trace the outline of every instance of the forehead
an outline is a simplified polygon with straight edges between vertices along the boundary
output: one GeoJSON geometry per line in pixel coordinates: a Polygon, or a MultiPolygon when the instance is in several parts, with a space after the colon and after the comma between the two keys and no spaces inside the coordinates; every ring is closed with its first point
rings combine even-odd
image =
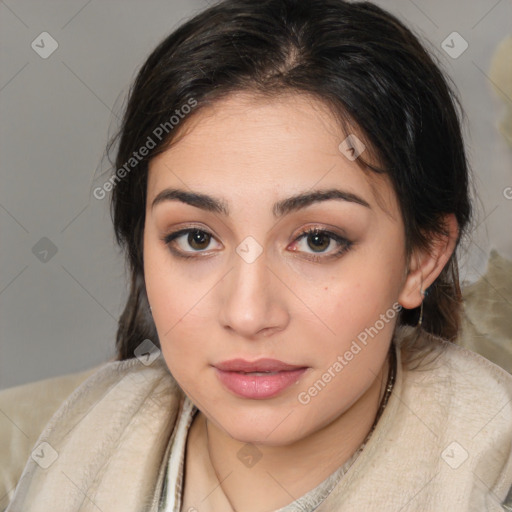
{"type": "MultiPolygon", "coordinates": [[[[229,196],[250,193],[278,197],[279,193],[286,195],[316,188],[340,187],[363,196],[377,208],[394,217],[397,211],[396,199],[387,176],[363,171],[356,161],[350,160],[340,148],[347,135],[324,103],[310,96],[299,94],[284,94],[270,98],[241,91],[201,108],[188,118],[184,119],[169,148],[149,162],[148,199],[156,196],[162,188],[179,186],[206,193],[215,192],[229,201],[229,196]]],[[[362,153],[367,161],[375,164],[375,158],[366,150],[362,153]]]]}

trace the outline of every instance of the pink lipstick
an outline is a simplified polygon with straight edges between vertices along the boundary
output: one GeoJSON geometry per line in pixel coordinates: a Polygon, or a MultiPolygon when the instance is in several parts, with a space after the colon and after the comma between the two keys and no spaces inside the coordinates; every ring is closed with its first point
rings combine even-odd
{"type": "Polygon", "coordinates": [[[241,359],[234,359],[220,363],[214,365],[218,378],[225,387],[235,394],[244,398],[255,399],[264,399],[274,397],[292,384],[298,381],[308,368],[295,365],[291,365],[278,360],[265,358],[251,362],[241,359]]]}

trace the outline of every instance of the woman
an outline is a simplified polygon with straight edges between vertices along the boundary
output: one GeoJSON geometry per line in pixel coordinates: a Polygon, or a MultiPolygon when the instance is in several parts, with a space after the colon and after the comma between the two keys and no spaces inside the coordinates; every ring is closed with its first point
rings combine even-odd
{"type": "Polygon", "coordinates": [[[78,387],[46,425],[24,470],[7,510],[200,511],[466,511],[501,510],[512,503],[509,490],[512,485],[512,377],[484,358],[458,346],[461,304],[456,251],[470,224],[469,175],[454,96],[445,78],[413,34],[394,17],[370,3],[291,0],[225,0],[188,21],[160,44],[143,65],[133,85],[119,137],[114,173],[99,195],[112,188],[112,213],[117,240],[126,252],[131,274],[131,292],[118,328],[118,361],[106,364],[78,387]]]}

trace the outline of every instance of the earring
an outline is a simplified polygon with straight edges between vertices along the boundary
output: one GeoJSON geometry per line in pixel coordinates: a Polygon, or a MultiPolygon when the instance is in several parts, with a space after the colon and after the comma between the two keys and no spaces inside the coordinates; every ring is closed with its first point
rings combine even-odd
{"type": "Polygon", "coordinates": [[[422,296],[422,300],[420,310],[420,315],[418,323],[416,327],[417,328],[421,327],[422,323],[423,313],[423,304],[425,296],[425,292],[421,287],[420,289],[420,293],[422,296]]]}

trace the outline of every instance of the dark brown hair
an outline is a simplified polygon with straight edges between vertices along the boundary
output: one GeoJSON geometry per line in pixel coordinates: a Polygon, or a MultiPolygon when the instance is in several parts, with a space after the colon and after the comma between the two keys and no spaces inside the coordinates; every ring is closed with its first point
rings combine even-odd
{"type": "MultiPolygon", "coordinates": [[[[116,170],[125,169],[122,179],[117,179],[112,194],[111,211],[117,243],[125,250],[131,278],[130,292],[117,332],[117,358],[124,359],[134,357],[134,349],[147,337],[158,345],[158,336],[149,309],[143,273],[143,233],[145,216],[148,161],[167,148],[187,119],[174,127],[171,116],[184,117],[185,105],[194,105],[190,118],[205,106],[236,91],[247,91],[274,97],[288,92],[311,95],[327,105],[343,126],[355,126],[379,162],[378,166],[357,159],[362,167],[389,177],[397,197],[405,227],[406,251],[408,258],[413,248],[428,248],[436,236],[444,234],[443,214],[454,213],[459,227],[458,246],[468,227],[472,211],[469,195],[469,174],[460,126],[462,111],[449,81],[415,35],[395,17],[371,3],[336,0],[224,0],[200,13],[182,25],[158,45],[141,68],[132,87],[120,131],[109,145],[109,150],[117,143],[116,170]],[[144,157],[133,163],[133,153],[146,144],[152,146],[144,157]],[[126,173],[128,161],[133,164],[126,173]]],[[[456,251],[429,290],[424,300],[422,330],[430,335],[455,341],[460,327],[462,298],[459,283],[456,251]]],[[[420,308],[401,311],[396,325],[417,325],[420,308]]]]}

